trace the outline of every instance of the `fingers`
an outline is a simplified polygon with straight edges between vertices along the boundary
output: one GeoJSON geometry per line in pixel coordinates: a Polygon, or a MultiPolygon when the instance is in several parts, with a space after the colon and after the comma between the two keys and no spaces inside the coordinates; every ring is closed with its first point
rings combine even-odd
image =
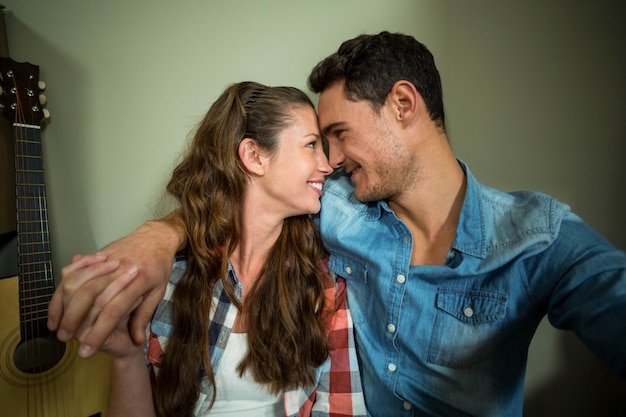
{"type": "MultiPolygon", "coordinates": [[[[89,319],[94,323],[90,326],[85,326],[80,338],[81,344],[78,351],[80,356],[86,358],[92,356],[103,344],[123,319],[142,299],[144,289],[135,277],[125,277],[130,280],[127,286],[120,286],[117,288],[125,290],[117,293],[103,305],[99,312],[93,312],[89,319]]],[[[134,270],[135,276],[138,271],[134,270]]]]}
{"type": "Polygon", "coordinates": [[[73,258],[72,263],[63,269],[63,279],[52,300],[50,312],[49,327],[57,332],[57,337],[65,342],[73,337],[78,338],[81,343],[79,354],[84,357],[88,357],[98,350],[116,328],[119,322],[135,308],[135,304],[145,296],[148,300],[145,305],[140,306],[137,314],[130,316],[133,338],[140,343],[145,339],[144,330],[156,306],[164,293],[175,252],[184,236],[184,230],[178,223],[172,224],[155,221],[146,223],[130,234],[101,249],[97,254],[85,256],[77,255],[73,258]],[[115,258],[120,261],[108,261],[115,258]]]}
{"type": "Polygon", "coordinates": [[[63,313],[58,326],[57,337],[62,341],[68,341],[74,337],[79,329],[87,327],[83,323],[87,320],[93,320],[93,316],[89,313],[92,311],[94,302],[98,294],[102,293],[109,284],[114,281],[117,276],[116,274],[110,274],[102,277],[99,276],[83,283],[83,285],[74,290],[72,296],[64,297],[63,304],[63,313]]]}
{"type": "MultiPolygon", "coordinates": [[[[130,284],[136,276],[138,271],[134,266],[125,272],[123,272],[114,280],[104,287],[88,310],[87,314],[83,319],[75,333],[78,340],[82,342],[93,325],[104,306],[108,303],[119,293],[130,284]]],[[[80,306],[80,304],[77,304],[73,307],[80,306]]]]}
{"type": "Polygon", "coordinates": [[[131,319],[129,330],[132,338],[135,343],[139,344],[145,342],[146,332],[146,328],[158,304],[162,300],[165,290],[165,285],[146,294],[143,301],[133,313],[131,319]]]}
{"type": "Polygon", "coordinates": [[[94,307],[99,310],[111,300],[116,295],[120,292],[131,283],[133,279],[137,276],[138,270],[136,266],[132,266],[129,270],[124,273],[109,285],[105,289],[96,299],[94,303],[94,307]]]}
{"type": "MultiPolygon", "coordinates": [[[[87,281],[96,277],[113,272],[119,267],[119,262],[115,261],[105,262],[106,257],[99,255],[90,255],[86,256],[78,255],[73,256],[73,262],[62,269],[63,280],[53,295],[48,308],[48,327],[52,330],[58,330],[61,323],[64,323],[63,330],[72,332],[75,328],[73,325],[75,318],[65,316],[65,308],[75,295],[79,288],[87,281]]],[[[69,339],[61,339],[65,341],[69,339]]]]}
{"type": "MultiPolygon", "coordinates": [[[[130,335],[128,325],[129,319],[129,315],[126,315],[109,336],[105,340],[99,350],[119,359],[138,350],[142,351],[142,344],[135,344],[130,335]]],[[[135,304],[131,307],[131,311],[135,309],[143,300],[143,298],[139,298],[135,304]]],[[[84,354],[89,354],[89,352],[85,350],[81,351],[78,352],[84,354]]],[[[79,338],[79,340],[83,340],[83,338],[79,338]]]]}

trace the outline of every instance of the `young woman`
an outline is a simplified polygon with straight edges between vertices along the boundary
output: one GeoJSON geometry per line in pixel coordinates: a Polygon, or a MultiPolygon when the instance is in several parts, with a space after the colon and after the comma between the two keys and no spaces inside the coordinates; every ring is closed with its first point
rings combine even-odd
{"type": "Polygon", "coordinates": [[[228,86],[202,120],[183,160],[175,169],[166,190],[177,199],[186,230],[187,246],[174,265],[164,300],[160,303],[150,324],[147,347],[134,345],[125,324],[120,325],[103,349],[113,357],[112,380],[109,416],[271,416],[332,415],[365,415],[352,334],[352,324],[345,298],[345,282],[330,277],[318,229],[308,215],[319,211],[324,178],[332,170],[324,153],[313,104],[302,91],[289,87],[270,87],[248,81],[228,86]]]}

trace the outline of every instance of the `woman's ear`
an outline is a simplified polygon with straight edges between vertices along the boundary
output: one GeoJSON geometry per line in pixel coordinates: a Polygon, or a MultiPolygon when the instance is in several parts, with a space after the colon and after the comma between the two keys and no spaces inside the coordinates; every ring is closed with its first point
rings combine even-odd
{"type": "Polygon", "coordinates": [[[415,86],[411,82],[404,80],[399,80],[394,84],[390,93],[390,96],[394,111],[394,115],[402,124],[406,125],[411,123],[419,110],[420,102],[419,98],[421,97],[415,86]]]}
{"type": "Polygon", "coordinates": [[[246,170],[252,174],[255,174],[260,176],[264,174],[265,169],[264,160],[262,156],[261,148],[255,140],[250,138],[244,138],[240,143],[238,149],[238,155],[246,170]]]}

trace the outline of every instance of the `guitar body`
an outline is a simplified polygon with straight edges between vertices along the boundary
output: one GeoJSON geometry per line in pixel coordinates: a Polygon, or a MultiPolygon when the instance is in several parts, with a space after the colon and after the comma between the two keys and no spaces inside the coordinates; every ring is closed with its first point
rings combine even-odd
{"type": "Polygon", "coordinates": [[[18,292],[18,281],[16,277],[0,280],[0,315],[3,319],[0,328],[0,417],[79,417],[106,416],[110,376],[110,357],[100,352],[88,359],[80,358],[77,354],[77,342],[67,343],[64,354],[56,364],[46,371],[33,373],[23,371],[15,364],[15,352],[20,342],[18,292]]]}

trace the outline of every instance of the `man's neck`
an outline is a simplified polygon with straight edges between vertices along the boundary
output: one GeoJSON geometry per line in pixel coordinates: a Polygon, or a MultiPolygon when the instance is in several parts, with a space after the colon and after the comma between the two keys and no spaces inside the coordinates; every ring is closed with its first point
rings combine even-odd
{"type": "Polygon", "coordinates": [[[446,160],[444,164],[429,167],[428,175],[412,188],[388,201],[389,206],[411,231],[413,242],[411,265],[445,265],[447,256],[455,236],[464,200],[467,183],[465,173],[454,157],[446,160]]]}

